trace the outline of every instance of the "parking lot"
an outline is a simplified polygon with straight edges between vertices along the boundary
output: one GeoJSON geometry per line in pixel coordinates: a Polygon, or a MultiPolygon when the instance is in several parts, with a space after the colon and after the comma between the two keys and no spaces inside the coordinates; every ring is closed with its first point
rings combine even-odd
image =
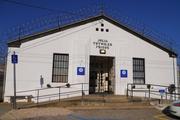
{"type": "Polygon", "coordinates": [[[47,104],[36,107],[23,109],[11,110],[11,108],[10,104],[4,103],[0,104],[0,120],[176,120],[180,119],[174,116],[170,115],[167,108],[164,111],[160,110],[160,106],[154,102],[154,104],[149,104],[149,102],[145,101],[140,102],[136,101],[137,102],[131,102],[124,96],[107,96],[106,99],[107,101],[105,103],[101,101],[95,101],[97,102],[90,101],[91,99],[96,100],[100,100],[100,96],[86,96],[86,99],[84,99],[84,102],[81,102],[77,96],[77,98],[69,99],[64,100],[64,101],[47,104]]]}
{"type": "Polygon", "coordinates": [[[64,108],[59,108],[52,107],[48,108],[35,108],[23,109],[14,111],[10,111],[10,112],[2,117],[1,116],[1,120],[7,120],[5,119],[12,120],[175,120],[179,119],[175,117],[169,117],[165,114],[164,114],[160,111],[152,107],[152,108],[124,109],[100,109],[81,109],[75,108],[77,109],[70,108],[72,109],[64,108]]]}
{"type": "Polygon", "coordinates": [[[73,120],[175,120],[179,118],[174,117],[170,117],[160,112],[162,111],[157,110],[153,108],[144,108],[142,109],[127,109],[125,110],[121,109],[117,110],[119,109],[112,110],[108,109],[104,110],[78,110],[73,114],[67,117],[73,120]]]}

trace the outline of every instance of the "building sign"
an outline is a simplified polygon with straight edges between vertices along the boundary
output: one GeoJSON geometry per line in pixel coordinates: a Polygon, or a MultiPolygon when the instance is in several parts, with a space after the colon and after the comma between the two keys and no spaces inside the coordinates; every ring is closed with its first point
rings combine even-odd
{"type": "Polygon", "coordinates": [[[101,49],[108,50],[112,45],[112,43],[107,40],[102,39],[98,39],[95,43],[94,41],[93,44],[97,49],[101,49]]]}
{"type": "Polygon", "coordinates": [[[166,92],[165,89],[159,89],[159,92],[162,97],[165,93],[166,92]]]}
{"type": "Polygon", "coordinates": [[[128,71],[126,70],[120,70],[120,74],[121,78],[127,78],[128,76],[128,71]]]}
{"type": "Polygon", "coordinates": [[[85,67],[77,67],[77,75],[85,75],[85,67]]]}
{"type": "Polygon", "coordinates": [[[11,57],[11,61],[13,64],[17,64],[18,62],[18,55],[13,54],[11,57]]]}

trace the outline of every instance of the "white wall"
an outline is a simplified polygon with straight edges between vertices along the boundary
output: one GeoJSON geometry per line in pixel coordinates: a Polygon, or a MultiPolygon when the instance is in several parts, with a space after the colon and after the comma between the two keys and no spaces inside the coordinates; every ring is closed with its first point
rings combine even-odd
{"type": "MultiPolygon", "coordinates": [[[[150,44],[112,24],[104,20],[100,20],[63,31],[40,38],[27,42],[23,43],[19,48],[9,48],[10,53],[8,57],[7,70],[5,92],[5,101],[7,101],[9,96],[13,96],[13,66],[11,63],[11,55],[13,51],[16,51],[19,56],[19,63],[16,65],[17,69],[17,91],[27,90],[40,88],[40,75],[42,75],[45,81],[44,86],[45,88],[47,83],[52,85],[50,86],[55,86],[64,85],[64,83],[52,83],[52,75],[53,53],[69,53],[69,73],[68,82],[72,84],[73,83],[89,83],[89,55],[107,56],[111,56],[115,57],[115,70],[116,74],[115,79],[115,94],[125,94],[126,88],[127,83],[133,83],[132,64],[132,58],[134,57],[145,58],[145,84],[157,84],[166,85],[173,84],[173,65],[172,58],[169,57],[168,53],[150,44]],[[104,39],[109,41],[113,45],[107,50],[105,55],[99,54],[99,50],[92,44],[99,39],[104,39]],[[79,65],[86,68],[85,76],[76,76],[76,70],[79,65]],[[128,78],[120,78],[120,69],[128,69],[128,78]],[[109,32],[103,32],[94,30],[97,28],[102,28],[100,23],[104,23],[104,28],[109,30],[109,32]]],[[[175,67],[176,65],[176,58],[175,60],[175,67]]],[[[88,89],[88,86],[85,87],[88,89]]]]}

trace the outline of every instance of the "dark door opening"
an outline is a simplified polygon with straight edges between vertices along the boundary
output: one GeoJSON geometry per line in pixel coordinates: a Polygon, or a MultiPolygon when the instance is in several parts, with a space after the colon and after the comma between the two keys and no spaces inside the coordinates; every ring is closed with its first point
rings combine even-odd
{"type": "Polygon", "coordinates": [[[112,57],[108,57],[94,56],[90,56],[90,70],[89,87],[89,92],[90,94],[99,93],[105,93],[103,92],[109,93],[113,93],[114,85],[115,72],[114,67],[114,58],[112,57]]]}

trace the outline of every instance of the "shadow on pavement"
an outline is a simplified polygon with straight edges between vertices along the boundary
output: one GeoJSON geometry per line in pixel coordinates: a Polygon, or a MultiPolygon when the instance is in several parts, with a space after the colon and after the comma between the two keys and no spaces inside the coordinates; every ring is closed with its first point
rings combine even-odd
{"type": "Polygon", "coordinates": [[[89,117],[85,116],[87,117],[83,116],[74,114],[71,114],[67,116],[67,119],[70,120],[121,120],[119,119],[104,118],[103,117],[101,118],[89,117]]]}
{"type": "Polygon", "coordinates": [[[165,108],[162,112],[169,117],[175,119],[180,120],[180,117],[178,117],[170,113],[170,106],[169,106],[165,108]]]}
{"type": "Polygon", "coordinates": [[[11,104],[7,103],[0,103],[0,117],[4,114],[11,110],[12,109],[11,104]]]}

